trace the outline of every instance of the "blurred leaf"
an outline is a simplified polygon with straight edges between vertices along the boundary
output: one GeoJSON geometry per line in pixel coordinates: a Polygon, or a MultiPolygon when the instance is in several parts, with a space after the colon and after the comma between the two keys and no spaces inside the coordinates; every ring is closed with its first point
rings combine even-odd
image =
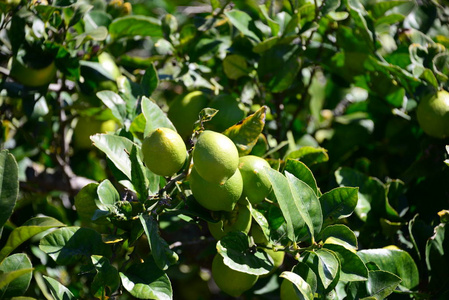
{"type": "Polygon", "coordinates": [[[367,291],[370,295],[375,297],[375,299],[384,299],[392,293],[397,287],[401,282],[401,278],[389,272],[380,270],[378,271],[369,271],[368,282],[367,280],[366,287],[367,291]]]}
{"type": "Polygon", "coordinates": [[[0,153],[0,230],[11,215],[15,206],[18,195],[19,189],[18,170],[18,166],[16,161],[13,155],[8,152],[8,150],[2,150],[0,153]]]}
{"type": "Polygon", "coordinates": [[[78,48],[87,41],[93,40],[94,41],[103,41],[107,38],[108,34],[108,32],[107,28],[103,26],[99,26],[99,27],[86,31],[81,34],[75,36],[74,39],[76,42],[75,47],[78,48]]]}
{"type": "MultiPolygon", "coordinates": [[[[149,195],[148,190],[148,179],[144,176],[145,169],[143,166],[142,162],[139,157],[137,152],[137,148],[134,144],[130,153],[131,167],[131,173],[132,183],[137,193],[139,201],[143,203],[146,201],[149,195]]],[[[151,174],[151,176],[156,176],[155,174],[151,174]]],[[[147,172],[150,173],[152,172],[147,172]]]]}
{"type": "Polygon", "coordinates": [[[299,290],[300,296],[298,299],[300,299],[310,300],[314,299],[314,294],[309,284],[300,276],[294,272],[284,271],[285,272],[281,273],[280,277],[288,280],[293,283],[297,290],[296,289],[297,294],[299,290]]]}
{"type": "Polygon", "coordinates": [[[340,0],[329,0],[322,3],[324,4],[322,8],[321,9],[321,14],[324,16],[332,12],[333,12],[340,6],[341,2],[340,0]]]}
{"type": "Polygon", "coordinates": [[[43,275],[43,278],[48,289],[50,290],[51,294],[55,300],[75,300],[77,299],[70,290],[61,284],[61,283],[54,279],[50,277],[43,275]]]}
{"type": "Polygon", "coordinates": [[[306,164],[300,161],[293,159],[288,159],[286,160],[285,171],[287,171],[292,174],[296,177],[309,185],[315,193],[317,196],[318,194],[318,189],[316,181],[312,172],[307,166],[306,164]]]}
{"type": "Polygon", "coordinates": [[[414,261],[410,255],[405,251],[401,250],[383,249],[370,249],[366,250],[362,250],[357,252],[358,256],[366,263],[370,262],[374,262],[381,270],[390,272],[398,276],[402,279],[401,286],[402,286],[408,289],[412,289],[416,288],[419,282],[419,275],[417,267],[414,261]]]}
{"type": "Polygon", "coordinates": [[[159,231],[159,227],[157,222],[152,216],[146,215],[140,215],[139,218],[147,236],[151,252],[156,264],[161,270],[165,270],[169,267],[174,264],[178,261],[178,256],[175,252],[170,249],[166,241],[160,236],[159,231]]]}
{"type": "Polygon", "coordinates": [[[46,235],[40,242],[39,248],[55,260],[59,265],[66,265],[78,262],[79,260],[86,259],[90,259],[90,255],[100,255],[108,257],[111,255],[111,249],[105,244],[103,242],[100,234],[92,229],[76,227],[67,227],[58,229],[46,235]]]}
{"type": "Polygon", "coordinates": [[[119,120],[120,124],[125,124],[125,120],[127,116],[127,112],[126,105],[125,101],[117,94],[111,91],[101,91],[96,94],[99,99],[112,111],[112,113],[117,120],[119,120]]]}
{"type": "Polygon", "coordinates": [[[100,297],[103,295],[108,295],[107,291],[114,292],[119,288],[120,284],[120,278],[119,273],[115,267],[110,264],[109,260],[103,257],[92,255],[92,261],[97,271],[97,273],[94,278],[91,285],[91,289],[96,296],[100,297]]]}
{"type": "Polygon", "coordinates": [[[331,225],[322,230],[319,237],[324,243],[331,244],[337,244],[343,246],[349,250],[353,251],[358,248],[357,238],[354,232],[350,228],[345,225],[341,224],[334,224],[336,225],[331,225]]]}
{"type": "Polygon", "coordinates": [[[319,163],[325,162],[329,160],[329,157],[327,153],[327,150],[323,148],[317,148],[309,146],[304,146],[299,149],[288,153],[284,159],[297,159],[301,161],[305,164],[310,167],[312,165],[319,163]]]}
{"type": "Polygon", "coordinates": [[[357,205],[358,199],[358,188],[340,187],[341,188],[336,188],[324,194],[319,198],[323,212],[323,218],[326,223],[333,223],[337,220],[350,216],[353,212],[357,205]]]}
{"type": "Polygon", "coordinates": [[[114,164],[119,170],[131,180],[131,161],[129,157],[128,153],[130,153],[134,144],[128,139],[124,137],[114,135],[104,134],[97,134],[90,137],[96,147],[106,154],[106,155],[114,164]]]}
{"type": "Polygon", "coordinates": [[[368,278],[368,270],[363,262],[355,252],[349,250],[342,245],[325,243],[323,247],[332,251],[336,254],[340,262],[341,267],[339,280],[344,281],[366,281],[368,278]]]}
{"type": "Polygon", "coordinates": [[[235,80],[241,77],[245,76],[249,73],[248,66],[246,60],[243,56],[239,55],[228,55],[223,61],[223,65],[224,71],[227,77],[231,79],[235,80]]]}
{"type": "Polygon", "coordinates": [[[7,241],[3,247],[0,252],[0,263],[15,249],[23,243],[34,236],[47,230],[53,228],[62,227],[66,225],[53,218],[49,217],[36,217],[30,219],[21,226],[14,229],[10,234],[7,241]]]}
{"type": "Polygon", "coordinates": [[[127,16],[115,19],[109,26],[109,32],[111,36],[114,40],[124,37],[128,37],[133,38],[137,36],[146,37],[162,37],[163,34],[160,21],[154,18],[140,15],[133,15],[131,16],[127,16]]]}
{"type": "Polygon", "coordinates": [[[20,253],[9,256],[4,260],[0,265],[0,294],[2,299],[16,296],[20,296],[24,294],[27,290],[30,284],[31,279],[33,270],[31,261],[26,254],[20,253]]]}
{"type": "Polygon", "coordinates": [[[399,6],[406,3],[410,3],[412,1],[408,0],[401,0],[397,1],[395,0],[391,1],[380,1],[374,4],[372,8],[373,17],[376,19],[385,15],[386,12],[397,6],[399,6]]]}
{"type": "Polygon", "coordinates": [[[261,42],[258,36],[250,29],[250,26],[252,22],[252,20],[251,16],[244,12],[239,10],[233,10],[225,12],[225,14],[231,23],[243,34],[253,39],[257,42],[261,42]]]}
{"type": "Polygon", "coordinates": [[[159,80],[156,68],[155,67],[153,63],[152,66],[148,68],[145,72],[144,76],[142,78],[141,82],[141,86],[143,91],[143,95],[147,97],[150,97],[151,95],[156,89],[159,83],[159,80]]]}
{"type": "Polygon", "coordinates": [[[239,156],[243,156],[249,154],[254,146],[257,142],[258,138],[264,127],[265,123],[265,119],[267,108],[266,106],[263,106],[253,114],[247,117],[241,122],[225,130],[223,134],[229,137],[235,144],[239,152],[239,156]]]}
{"type": "Polygon", "coordinates": [[[449,232],[446,228],[446,224],[440,224],[435,227],[433,235],[427,241],[425,251],[425,259],[427,267],[429,271],[429,279],[431,288],[437,288],[443,285],[447,285],[447,272],[449,265],[449,260],[447,256],[449,249],[449,232]]]}
{"type": "Polygon", "coordinates": [[[146,120],[145,135],[146,136],[151,132],[156,129],[162,127],[168,128],[176,131],[176,129],[172,123],[168,118],[164,112],[154,102],[147,98],[143,96],[142,101],[141,108],[146,120]]]}
{"type": "Polygon", "coordinates": [[[149,258],[144,261],[143,263],[131,265],[124,273],[120,272],[121,281],[124,288],[133,296],[139,299],[146,299],[169,300],[173,298],[173,292],[171,284],[167,274],[160,269],[156,265],[153,259],[149,258]]]}
{"type": "Polygon", "coordinates": [[[227,234],[217,242],[217,251],[223,258],[224,264],[234,270],[254,275],[261,275],[268,274],[274,266],[268,255],[265,251],[260,251],[252,252],[249,245],[248,236],[242,232],[235,231],[227,234]]]}
{"type": "Polygon", "coordinates": [[[367,14],[366,10],[358,0],[346,0],[345,3],[349,10],[350,15],[357,27],[359,27],[359,32],[362,38],[364,43],[371,49],[369,50],[374,50],[373,39],[373,34],[368,27],[368,24],[365,18],[367,14]]]}

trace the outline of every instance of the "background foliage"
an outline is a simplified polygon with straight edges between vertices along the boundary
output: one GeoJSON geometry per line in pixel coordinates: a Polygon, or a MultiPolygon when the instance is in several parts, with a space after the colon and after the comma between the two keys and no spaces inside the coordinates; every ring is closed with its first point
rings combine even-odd
{"type": "Polygon", "coordinates": [[[262,278],[242,297],[250,299],[278,299],[283,279],[294,283],[301,298],[367,299],[398,298],[447,299],[449,291],[446,227],[449,194],[446,139],[437,139],[424,134],[416,119],[416,107],[424,97],[448,86],[449,9],[446,1],[368,1],[364,0],[294,1],[138,1],[72,0],[38,1],[2,0],[0,4],[0,117],[2,128],[0,135],[0,299],[23,296],[33,299],[117,298],[124,299],[227,299],[210,278],[211,261],[217,250],[233,269],[260,275],[268,273],[271,262],[261,249],[265,248],[242,233],[230,233],[217,242],[208,232],[207,221],[214,222],[214,215],[199,206],[191,196],[185,170],[175,178],[164,178],[151,173],[141,162],[140,146],[144,136],[157,127],[176,128],[191,149],[196,131],[203,127],[225,133],[235,142],[241,155],[252,154],[266,158],[273,168],[266,171],[274,188],[269,200],[251,208],[254,223],[259,225],[271,248],[287,252],[283,265],[268,277],[262,278]],[[219,109],[210,122],[205,122],[215,112],[204,107],[219,109]],[[241,260],[244,253],[251,253],[249,260],[241,260]],[[231,127],[247,116],[244,123],[231,127]]]}

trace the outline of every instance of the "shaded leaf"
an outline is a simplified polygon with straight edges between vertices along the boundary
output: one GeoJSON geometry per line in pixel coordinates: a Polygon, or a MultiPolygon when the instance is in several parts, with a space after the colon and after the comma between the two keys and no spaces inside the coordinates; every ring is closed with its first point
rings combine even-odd
{"type": "Polygon", "coordinates": [[[107,288],[109,288],[109,291],[113,292],[119,288],[120,282],[120,278],[119,273],[115,267],[110,264],[109,260],[103,257],[94,255],[92,257],[92,261],[97,271],[97,273],[94,278],[91,285],[91,289],[97,297],[101,297],[101,295],[107,295],[107,288]]]}
{"type": "Polygon", "coordinates": [[[24,294],[27,290],[30,284],[31,279],[33,270],[31,261],[26,254],[19,253],[10,256],[3,260],[0,266],[0,294],[2,298],[8,298],[16,296],[20,296],[24,294]]]}
{"type": "Polygon", "coordinates": [[[336,256],[332,251],[325,249],[320,249],[314,252],[306,252],[303,258],[303,262],[307,264],[317,275],[318,279],[318,292],[322,288],[322,292],[331,290],[338,280],[340,271],[340,264],[336,256]]]}
{"type": "MultiPolygon", "coordinates": [[[[138,198],[140,202],[146,201],[149,195],[148,190],[148,179],[144,174],[145,170],[139,156],[138,157],[137,148],[134,144],[130,153],[131,167],[131,181],[137,193],[138,198]]],[[[157,176],[150,172],[150,176],[157,176]]]]}
{"type": "Polygon", "coordinates": [[[251,16],[244,12],[239,10],[230,10],[232,11],[225,12],[225,14],[233,25],[243,34],[253,39],[258,42],[260,42],[260,40],[258,36],[249,28],[252,21],[252,20],[251,16]]]}
{"type": "Polygon", "coordinates": [[[155,67],[153,63],[145,72],[144,76],[142,77],[141,86],[143,91],[143,95],[147,97],[150,97],[157,87],[159,83],[159,80],[156,68],[155,67]]]}
{"type": "Polygon", "coordinates": [[[336,225],[331,225],[322,230],[319,237],[324,243],[331,244],[337,244],[343,246],[349,250],[356,250],[358,247],[357,242],[357,238],[354,232],[350,228],[345,225],[341,224],[334,224],[336,225]]]}
{"type": "Polygon", "coordinates": [[[0,230],[12,214],[18,195],[19,189],[18,170],[18,166],[16,161],[13,155],[8,152],[8,150],[2,150],[0,153],[0,230]]]}
{"type": "Polygon", "coordinates": [[[328,249],[334,252],[337,256],[340,262],[341,267],[339,280],[346,281],[366,281],[368,278],[368,270],[364,263],[355,252],[349,250],[342,245],[325,243],[324,248],[328,249]]]}
{"type": "Polygon", "coordinates": [[[224,71],[227,77],[235,80],[239,78],[248,74],[249,73],[248,66],[246,60],[243,56],[239,55],[228,55],[223,61],[223,65],[224,71]]]}
{"type": "Polygon", "coordinates": [[[297,298],[299,299],[305,299],[310,300],[314,299],[314,294],[309,284],[300,276],[293,272],[285,271],[279,275],[279,276],[288,280],[293,283],[297,290],[296,289],[297,294],[299,291],[300,297],[297,298]]]}
{"type": "Polygon", "coordinates": [[[129,37],[133,38],[137,36],[146,37],[144,36],[155,37],[161,37],[163,33],[162,34],[161,22],[155,18],[139,15],[132,15],[119,18],[113,20],[109,27],[109,33],[113,39],[118,39],[124,37],[129,37]]]}
{"type": "Polygon", "coordinates": [[[368,294],[374,297],[379,300],[384,299],[394,291],[401,282],[401,278],[389,272],[380,270],[378,271],[369,271],[369,277],[366,286],[368,294]]]}
{"type": "Polygon", "coordinates": [[[106,91],[101,91],[96,94],[99,99],[110,109],[115,118],[117,118],[121,124],[124,124],[127,116],[127,111],[126,102],[117,94],[111,91],[105,90],[106,91]]]}
{"type": "Polygon", "coordinates": [[[321,206],[323,213],[323,217],[324,221],[328,223],[332,223],[339,219],[344,218],[350,216],[356,207],[358,200],[358,188],[344,187],[339,187],[341,188],[336,188],[322,195],[319,200],[320,200],[321,206]]]}
{"type": "Polygon", "coordinates": [[[51,294],[55,300],[75,300],[77,299],[70,290],[61,284],[61,283],[54,279],[50,277],[43,275],[43,278],[47,287],[50,291],[51,294]]]}
{"type": "Polygon", "coordinates": [[[318,194],[318,189],[316,181],[312,172],[307,166],[306,164],[300,161],[292,159],[287,159],[286,161],[285,170],[292,174],[296,177],[310,186],[315,193],[317,196],[318,194]]]}

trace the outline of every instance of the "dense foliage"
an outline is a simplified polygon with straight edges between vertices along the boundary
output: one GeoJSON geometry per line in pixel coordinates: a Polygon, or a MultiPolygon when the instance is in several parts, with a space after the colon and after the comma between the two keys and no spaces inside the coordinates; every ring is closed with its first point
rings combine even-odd
{"type": "Polygon", "coordinates": [[[449,8],[446,1],[312,0],[221,1],[57,0],[0,0],[0,10],[0,299],[226,299],[232,296],[247,299],[408,299],[447,299],[449,295],[449,240],[445,227],[449,219],[448,151],[449,103],[447,95],[449,72],[449,8]],[[239,157],[220,152],[220,144],[194,147],[205,131],[233,141],[239,157]],[[229,198],[234,197],[226,206],[203,204],[229,198]],[[159,132],[142,148],[146,136],[159,132]]]}

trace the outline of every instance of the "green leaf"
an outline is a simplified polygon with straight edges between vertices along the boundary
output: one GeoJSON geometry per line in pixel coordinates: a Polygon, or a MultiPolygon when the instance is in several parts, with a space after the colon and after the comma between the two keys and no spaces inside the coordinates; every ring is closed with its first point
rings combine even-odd
{"type": "Polygon", "coordinates": [[[258,138],[264,127],[265,123],[265,119],[267,108],[266,106],[263,106],[253,114],[247,117],[241,122],[238,124],[234,125],[223,132],[223,134],[229,137],[235,144],[239,152],[239,156],[243,156],[249,154],[254,146],[257,142],[258,138]]]}
{"type": "Polygon", "coordinates": [[[340,264],[336,256],[332,251],[325,249],[320,249],[314,252],[306,252],[302,261],[307,264],[318,276],[319,282],[319,286],[325,291],[331,290],[338,280],[340,272],[340,264]]]}
{"type": "Polygon", "coordinates": [[[49,217],[36,217],[30,219],[21,226],[14,229],[10,234],[4,246],[0,252],[0,263],[15,249],[20,245],[26,241],[34,236],[47,230],[53,228],[62,227],[66,225],[53,218],[49,217]]]}
{"type": "Polygon", "coordinates": [[[22,253],[18,253],[10,256],[5,259],[0,265],[0,294],[2,299],[16,296],[20,296],[24,294],[27,290],[30,284],[33,269],[32,264],[30,260],[27,255],[22,253]]]}
{"type": "Polygon", "coordinates": [[[153,217],[149,215],[140,215],[139,218],[144,229],[146,236],[147,234],[148,242],[150,247],[151,253],[157,265],[161,270],[165,270],[169,267],[177,262],[179,258],[176,252],[172,251],[167,243],[159,234],[159,229],[157,221],[153,217]]]}
{"type": "Polygon", "coordinates": [[[116,40],[123,37],[133,38],[137,36],[144,37],[162,37],[163,34],[160,21],[154,18],[140,15],[132,15],[115,19],[109,26],[109,32],[112,38],[116,40]]]}
{"type": "MultiPolygon", "coordinates": [[[[142,202],[146,201],[149,195],[148,190],[148,185],[149,183],[147,177],[144,176],[145,169],[138,155],[136,146],[133,146],[130,154],[131,164],[131,175],[132,179],[131,181],[133,185],[136,190],[139,201],[142,202]]],[[[156,175],[148,171],[152,176],[156,177],[156,175]]]]}
{"type": "Polygon", "coordinates": [[[401,282],[401,278],[389,272],[380,270],[378,271],[369,271],[368,281],[366,283],[366,288],[369,295],[373,296],[378,300],[386,299],[397,287],[401,282]]]}
{"type": "Polygon", "coordinates": [[[124,124],[127,116],[127,111],[126,102],[117,94],[111,91],[105,90],[106,91],[101,91],[96,94],[99,99],[110,109],[115,118],[117,118],[121,124],[124,124]]]}
{"type": "Polygon", "coordinates": [[[243,56],[234,54],[232,55],[228,55],[223,61],[223,68],[225,73],[228,78],[235,80],[241,77],[246,76],[249,72],[247,62],[245,58],[243,56]]]}
{"type": "Polygon", "coordinates": [[[43,275],[44,280],[47,287],[50,291],[51,294],[55,300],[75,300],[77,299],[70,290],[61,284],[61,283],[54,279],[50,277],[43,275]]]}
{"type": "Polygon", "coordinates": [[[224,264],[234,270],[254,275],[261,275],[268,274],[274,266],[268,254],[264,251],[256,251],[255,253],[250,249],[248,236],[242,232],[235,231],[229,233],[219,240],[216,245],[218,253],[223,257],[224,264]]]}
{"type": "Polygon", "coordinates": [[[398,1],[394,0],[393,1],[389,0],[391,1],[380,1],[374,4],[372,8],[373,18],[377,19],[382,16],[388,11],[395,7],[406,3],[410,3],[412,1],[408,0],[402,0],[398,1]]]}
{"type": "Polygon", "coordinates": [[[286,155],[287,156],[283,159],[297,159],[301,161],[305,164],[310,167],[312,165],[319,163],[325,162],[329,160],[329,157],[327,153],[327,150],[323,148],[317,148],[309,146],[305,146],[303,147],[302,147],[298,150],[293,151],[286,155]]]}
{"type": "Polygon", "coordinates": [[[107,295],[108,288],[111,293],[115,291],[119,288],[120,282],[120,278],[119,273],[115,267],[110,264],[109,260],[101,256],[92,255],[92,261],[97,271],[97,273],[94,278],[91,285],[91,290],[99,299],[103,295],[107,295]]]}
{"type": "Polygon", "coordinates": [[[260,42],[260,40],[258,36],[249,28],[252,22],[252,20],[251,16],[244,12],[239,10],[230,10],[232,11],[225,12],[225,14],[228,18],[231,23],[243,34],[253,39],[258,42],[260,42]]]}
{"type": "Polygon", "coordinates": [[[108,179],[106,179],[100,183],[97,189],[98,198],[99,202],[97,202],[97,205],[100,209],[107,210],[107,207],[115,204],[115,203],[120,201],[120,196],[117,190],[116,189],[108,179]]]}
{"type": "Polygon", "coordinates": [[[78,262],[79,260],[86,259],[90,259],[90,255],[99,255],[109,257],[111,254],[111,250],[108,245],[103,243],[101,235],[97,232],[91,229],[78,227],[72,226],[74,227],[67,227],[58,229],[45,236],[40,242],[39,248],[55,260],[59,265],[66,265],[78,262]]]}
{"type": "Polygon", "coordinates": [[[97,204],[99,201],[97,191],[99,184],[95,183],[90,183],[82,188],[75,197],[75,207],[78,214],[83,221],[94,221],[97,223],[102,224],[106,221],[100,217],[105,216],[109,214],[109,211],[105,211],[99,210],[97,204]]]}
{"type": "Polygon", "coordinates": [[[264,236],[267,240],[270,240],[270,226],[267,219],[265,217],[262,213],[257,210],[251,205],[250,207],[250,211],[253,219],[255,220],[262,230],[262,232],[264,236]]]}
{"type": "Polygon", "coordinates": [[[96,147],[106,154],[106,155],[114,164],[119,170],[131,180],[131,161],[128,154],[131,152],[134,143],[128,139],[124,137],[114,135],[104,134],[97,134],[90,137],[96,147]]]}
{"type": "Polygon", "coordinates": [[[336,220],[348,217],[352,214],[357,205],[358,199],[358,188],[344,187],[339,187],[341,188],[336,188],[324,194],[320,197],[320,201],[323,212],[323,218],[326,223],[334,223],[336,220]]]}
{"type": "Polygon", "coordinates": [[[292,174],[296,177],[304,182],[309,185],[315,193],[317,196],[318,194],[318,189],[316,181],[312,172],[307,166],[307,165],[300,161],[292,159],[287,159],[286,161],[285,170],[292,174]]]}
{"type": "Polygon", "coordinates": [[[133,296],[139,299],[146,299],[169,300],[173,299],[173,290],[169,278],[156,264],[152,259],[147,259],[144,263],[132,265],[125,273],[120,272],[121,281],[124,288],[133,296]]]}
{"type": "Polygon", "coordinates": [[[18,166],[16,161],[13,155],[8,152],[8,150],[2,150],[0,153],[0,230],[12,214],[18,195],[19,189],[18,170],[18,166]]]}
{"type": "Polygon", "coordinates": [[[381,270],[390,272],[400,277],[402,280],[401,286],[408,289],[412,289],[417,287],[419,283],[419,275],[417,267],[414,261],[410,255],[405,251],[401,250],[385,249],[370,249],[368,250],[362,250],[357,253],[360,258],[366,263],[371,262],[375,263],[381,270]]]}
{"type": "Polygon", "coordinates": [[[141,108],[146,120],[146,125],[144,134],[146,136],[151,132],[158,128],[162,127],[171,129],[176,131],[175,127],[165,114],[159,107],[159,106],[149,99],[145,97],[142,98],[141,108]]]}
{"type": "Polygon", "coordinates": [[[299,262],[293,267],[292,271],[298,275],[302,278],[308,283],[311,288],[313,293],[315,293],[317,289],[318,282],[317,281],[317,276],[313,270],[305,263],[301,262],[299,262]]]}
{"type": "Polygon", "coordinates": [[[328,0],[323,3],[323,7],[321,9],[321,14],[324,16],[328,14],[328,13],[335,12],[336,9],[340,6],[341,2],[340,0],[328,0]]]}
{"type": "Polygon", "coordinates": [[[342,245],[325,243],[323,248],[333,251],[337,256],[340,262],[341,267],[339,280],[344,281],[366,281],[368,278],[368,270],[364,263],[355,252],[349,250],[342,245]]]}
{"type": "Polygon", "coordinates": [[[103,26],[99,26],[99,27],[91,29],[80,34],[75,36],[74,39],[76,43],[75,42],[75,47],[78,48],[87,41],[92,41],[90,40],[97,41],[103,41],[107,38],[108,34],[108,32],[107,28],[103,26]]]}
{"type": "Polygon", "coordinates": [[[319,239],[323,241],[324,243],[329,244],[337,244],[342,246],[350,250],[356,250],[358,247],[357,242],[357,238],[354,232],[350,228],[345,225],[341,224],[332,225],[328,226],[324,229],[323,229],[319,235],[319,239]]]}
{"type": "Polygon", "coordinates": [[[141,86],[143,91],[143,95],[147,97],[150,97],[151,95],[156,89],[159,83],[159,80],[156,68],[153,63],[145,72],[144,76],[142,78],[141,82],[141,86]]]}
{"type": "Polygon", "coordinates": [[[449,232],[446,227],[447,222],[446,224],[441,224],[435,227],[433,236],[430,237],[427,241],[425,249],[425,258],[428,270],[429,270],[429,276],[430,286],[435,288],[442,285],[447,285],[447,273],[449,265],[448,253],[449,251],[449,232]]]}
{"type": "Polygon", "coordinates": [[[300,299],[313,300],[314,298],[314,294],[309,284],[300,276],[293,272],[285,271],[279,276],[286,279],[293,283],[297,290],[296,291],[299,300],[300,299]],[[298,294],[299,291],[299,296],[298,294]]]}

